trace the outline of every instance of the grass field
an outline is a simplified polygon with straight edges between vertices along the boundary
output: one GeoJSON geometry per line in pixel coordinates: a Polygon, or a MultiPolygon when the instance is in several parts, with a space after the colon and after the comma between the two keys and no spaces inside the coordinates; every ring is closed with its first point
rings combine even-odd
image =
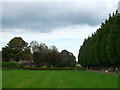
{"type": "Polygon", "coordinates": [[[100,73],[84,71],[44,71],[22,70],[3,70],[2,75],[2,87],[5,88],[117,88],[118,86],[118,77],[119,76],[115,75],[100,73]]]}

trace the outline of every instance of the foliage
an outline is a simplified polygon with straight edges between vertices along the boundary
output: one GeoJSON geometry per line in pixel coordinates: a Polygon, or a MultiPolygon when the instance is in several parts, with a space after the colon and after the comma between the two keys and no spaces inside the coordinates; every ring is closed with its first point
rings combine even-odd
{"type": "Polygon", "coordinates": [[[76,63],[75,59],[76,61],[76,59],[74,55],[70,52],[69,52],[66,50],[64,50],[60,53],[55,46],[51,46],[49,49],[47,45],[46,47],[46,45],[42,43],[39,45],[36,41],[32,41],[31,44],[31,46],[33,54],[33,61],[34,65],[38,67],[43,66],[47,66],[52,67],[50,66],[57,67],[74,67],[76,63]]]}
{"type": "Polygon", "coordinates": [[[28,43],[24,41],[21,37],[13,37],[15,38],[11,39],[7,45],[8,46],[3,47],[2,50],[2,55],[3,61],[7,62],[5,61],[9,62],[10,61],[17,61],[17,62],[21,60],[22,58],[23,60],[23,54],[25,59],[25,55],[27,58],[28,54],[29,53],[29,54],[30,56],[30,52],[29,52],[28,51],[29,48],[27,47],[28,43]]]}
{"type": "Polygon", "coordinates": [[[21,65],[19,63],[15,62],[2,62],[2,68],[5,69],[19,69],[21,65]]]}
{"type": "Polygon", "coordinates": [[[82,67],[36,67],[24,66],[24,69],[31,70],[86,70],[86,68],[82,67]]]}
{"type": "Polygon", "coordinates": [[[28,66],[25,66],[22,68],[27,70],[31,69],[31,67],[27,65],[28,66]]]}
{"type": "MultiPolygon", "coordinates": [[[[74,55],[70,52],[69,52],[66,50],[64,50],[60,53],[54,45],[49,48],[43,43],[39,44],[35,41],[32,41],[30,44],[30,46],[28,46],[28,43],[24,41],[21,37],[13,37],[15,38],[11,39],[7,45],[8,46],[3,47],[2,50],[2,54],[3,60],[1,61],[5,62],[18,61],[16,62],[24,63],[24,61],[30,61],[30,64],[28,65],[32,64],[38,67],[42,66],[57,67],[72,67],[76,65],[76,59],[74,55]]],[[[26,62],[25,64],[27,64],[26,62]]]]}
{"type": "Polygon", "coordinates": [[[108,20],[105,21],[105,23],[102,23],[100,28],[98,29],[97,30],[93,35],[92,33],[92,36],[87,38],[87,39],[84,40],[84,42],[79,51],[78,61],[81,65],[90,67],[93,66],[97,66],[95,67],[102,66],[119,66],[120,64],[120,15],[116,10],[116,13],[111,16],[110,14],[108,20]]]}

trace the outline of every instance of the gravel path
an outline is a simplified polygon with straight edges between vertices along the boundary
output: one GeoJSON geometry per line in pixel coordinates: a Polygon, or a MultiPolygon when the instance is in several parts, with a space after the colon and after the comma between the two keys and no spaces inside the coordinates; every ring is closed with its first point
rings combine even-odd
{"type": "Polygon", "coordinates": [[[118,73],[106,72],[98,71],[88,70],[88,71],[100,73],[110,74],[115,75],[120,75],[120,73],[118,73]]]}

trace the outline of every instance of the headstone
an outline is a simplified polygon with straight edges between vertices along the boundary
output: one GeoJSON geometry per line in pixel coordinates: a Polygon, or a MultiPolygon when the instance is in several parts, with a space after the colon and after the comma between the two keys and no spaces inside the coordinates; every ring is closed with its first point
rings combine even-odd
{"type": "Polygon", "coordinates": [[[108,70],[105,70],[105,72],[108,72],[108,70]]]}

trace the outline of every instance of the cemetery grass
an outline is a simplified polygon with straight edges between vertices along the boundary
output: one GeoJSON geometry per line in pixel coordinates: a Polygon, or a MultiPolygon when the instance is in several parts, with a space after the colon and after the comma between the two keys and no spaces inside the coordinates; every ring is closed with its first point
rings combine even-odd
{"type": "Polygon", "coordinates": [[[118,77],[117,75],[113,75],[109,74],[101,73],[86,71],[47,71],[31,70],[3,70],[2,73],[2,88],[118,88],[118,77]]]}

